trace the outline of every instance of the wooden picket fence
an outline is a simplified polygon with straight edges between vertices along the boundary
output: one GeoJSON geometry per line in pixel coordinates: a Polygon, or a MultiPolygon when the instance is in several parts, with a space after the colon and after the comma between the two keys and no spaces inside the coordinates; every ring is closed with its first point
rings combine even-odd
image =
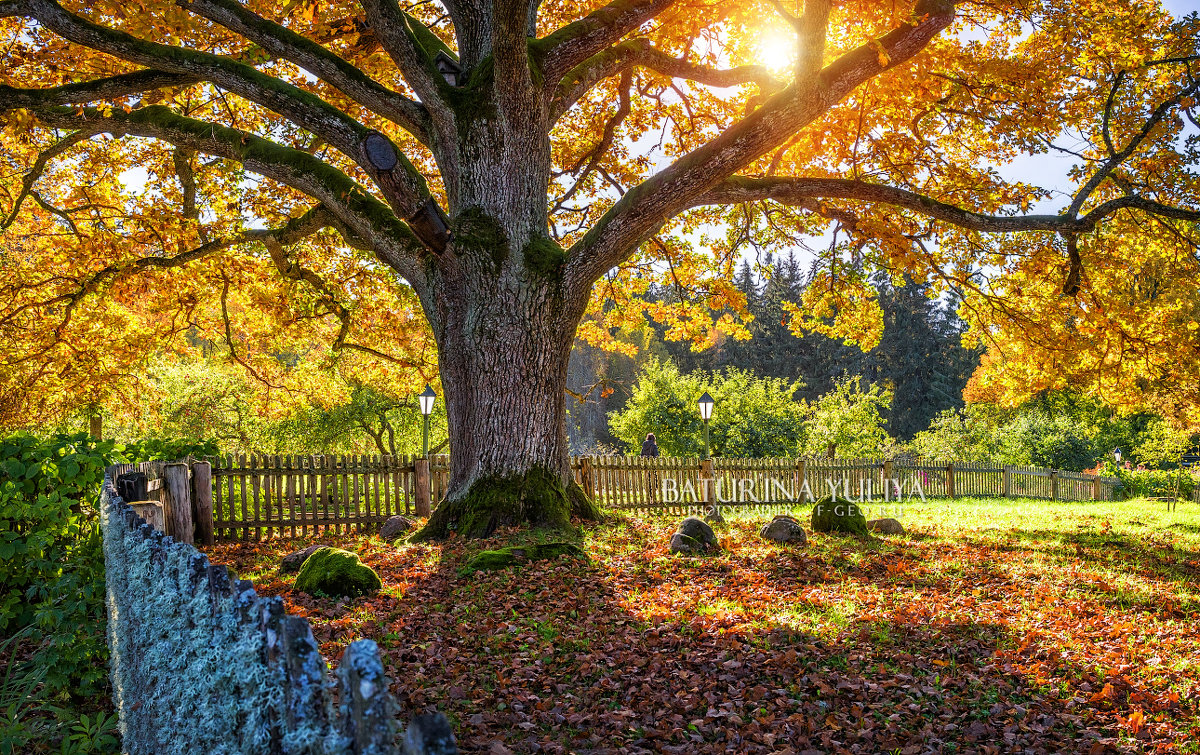
{"type": "Polygon", "coordinates": [[[678,514],[717,504],[721,506],[775,506],[792,504],[836,493],[847,498],[879,501],[910,500],[917,497],[1024,497],[1068,501],[1111,501],[1120,480],[1035,467],[1003,466],[973,462],[945,462],[915,459],[787,458],[752,459],[718,458],[708,461],[699,459],[602,456],[576,458],[573,463],[577,480],[602,506],[618,509],[657,510],[678,514]]]}
{"type": "MultiPolygon", "coordinates": [[[[137,471],[147,476],[147,503],[132,502],[137,513],[184,542],[202,542],[303,536],[325,531],[346,532],[375,527],[396,514],[426,516],[448,490],[449,458],[443,454],[426,460],[408,456],[253,456],[218,456],[204,461],[152,462],[114,467],[114,475],[137,471]]],[[[571,459],[576,481],[604,508],[684,514],[712,507],[791,506],[834,493],[847,499],[877,502],[910,501],[918,497],[1024,497],[1068,501],[1112,501],[1120,480],[1042,468],[905,459],[781,458],[764,459],[585,456],[571,459]]]]}
{"type": "Polygon", "coordinates": [[[214,530],[217,539],[257,539],[274,535],[294,537],[322,531],[345,532],[378,525],[395,515],[429,514],[420,510],[419,500],[438,501],[446,492],[449,474],[449,457],[442,455],[430,457],[427,478],[419,473],[419,457],[351,455],[343,456],[239,456],[218,457],[212,464],[214,530]],[[429,494],[425,497],[419,496],[423,481],[429,494]]]}

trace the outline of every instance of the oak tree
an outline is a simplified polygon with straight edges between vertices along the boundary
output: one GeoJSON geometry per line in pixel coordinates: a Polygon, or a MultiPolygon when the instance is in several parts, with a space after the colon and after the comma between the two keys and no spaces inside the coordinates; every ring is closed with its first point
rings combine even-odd
{"type": "Polygon", "coordinates": [[[699,339],[743,327],[722,313],[740,304],[732,270],[749,245],[779,247],[834,229],[820,270],[793,314],[798,327],[824,328],[870,345],[880,323],[868,277],[881,269],[954,289],[993,356],[978,379],[980,392],[1016,393],[1069,378],[1121,398],[1166,390],[1184,411],[1197,400],[1196,221],[1197,17],[1175,20],[1151,0],[896,0],[613,0],[609,3],[554,0],[293,0],[280,4],[226,0],[0,0],[4,257],[5,399],[14,405],[35,384],[82,391],[118,380],[155,342],[184,336],[215,345],[281,392],[291,389],[271,364],[352,362],[359,369],[421,369],[431,335],[447,407],[452,463],[450,490],[423,534],[484,534],[504,523],[565,524],[569,514],[598,514],[570,477],[563,418],[567,358],[577,333],[594,343],[631,317],[668,320],[675,336],[699,339]],[[1027,153],[1066,156],[1073,165],[1062,186],[1017,179],[1000,167],[1027,153]],[[680,288],[679,307],[637,300],[655,279],[680,288]],[[325,350],[295,346],[327,337],[325,350]]]}

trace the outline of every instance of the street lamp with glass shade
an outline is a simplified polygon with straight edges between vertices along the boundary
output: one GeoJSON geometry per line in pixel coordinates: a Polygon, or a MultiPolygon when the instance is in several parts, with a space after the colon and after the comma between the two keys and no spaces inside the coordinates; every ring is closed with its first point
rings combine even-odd
{"type": "Polygon", "coordinates": [[[1114,458],[1117,464],[1120,464],[1122,459],[1122,452],[1119,447],[1115,448],[1113,452],[1114,458]]]}
{"type": "Polygon", "coordinates": [[[423,416],[423,452],[424,458],[428,459],[429,453],[429,419],[432,412],[436,398],[436,394],[428,383],[424,391],[418,395],[419,405],[420,411],[423,416]]]}
{"type": "Polygon", "coordinates": [[[715,401],[706,390],[701,396],[698,401],[698,406],[701,418],[704,423],[705,441],[705,458],[710,458],[710,446],[709,423],[715,403],[715,401]]]}

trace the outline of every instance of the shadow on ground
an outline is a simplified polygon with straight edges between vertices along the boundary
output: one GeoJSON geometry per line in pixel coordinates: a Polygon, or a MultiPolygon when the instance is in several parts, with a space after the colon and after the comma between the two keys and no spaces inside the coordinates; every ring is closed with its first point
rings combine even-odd
{"type": "MultiPolygon", "coordinates": [[[[269,576],[277,557],[303,543],[226,545],[220,553],[269,594],[285,594],[291,610],[307,614],[328,658],[359,636],[374,638],[384,649],[397,698],[410,711],[437,707],[453,718],[464,751],[581,753],[804,752],[1134,752],[1146,747],[1178,748],[1199,734],[1195,684],[1180,693],[1171,676],[1144,678],[1114,664],[1112,648],[1097,646],[1095,657],[1069,645],[1060,605],[1037,596],[1062,589],[1060,573],[1015,577],[1014,570],[1036,550],[1088,566],[1122,564],[1172,585],[1192,574],[1141,542],[1116,547],[1099,535],[1030,531],[993,543],[938,538],[870,540],[813,535],[807,548],[775,547],[757,540],[753,523],[733,523],[721,534],[728,550],[711,558],[676,558],[665,553],[673,521],[629,518],[587,531],[581,539],[593,560],[541,562],[488,573],[462,574],[468,556],[501,540],[395,547],[371,537],[337,536],[325,540],[354,550],[379,571],[386,587],[379,596],[342,602],[291,594],[288,581],[269,576]]],[[[1072,598],[1097,613],[1079,626],[1127,623],[1155,607],[1088,602],[1087,596],[1072,598]]],[[[1194,614],[1185,624],[1197,635],[1194,614]]]]}

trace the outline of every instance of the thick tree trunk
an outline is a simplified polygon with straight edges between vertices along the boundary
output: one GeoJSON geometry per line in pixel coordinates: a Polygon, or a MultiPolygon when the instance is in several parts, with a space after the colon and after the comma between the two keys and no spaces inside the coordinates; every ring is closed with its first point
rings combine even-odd
{"type": "Polygon", "coordinates": [[[524,525],[567,528],[572,515],[595,520],[599,513],[573,479],[565,428],[565,389],[569,355],[584,302],[566,302],[561,281],[561,251],[547,238],[529,244],[514,258],[500,228],[482,213],[467,213],[456,222],[451,252],[460,264],[438,268],[433,324],[438,343],[440,374],[448,412],[451,476],[448,492],[417,539],[435,539],[449,536],[488,537],[499,526],[524,525]]]}
{"type": "Polygon", "coordinates": [[[418,292],[438,343],[440,375],[447,403],[451,464],[450,489],[417,539],[487,536],[503,525],[568,526],[572,514],[597,519],[598,511],[574,482],[571,474],[565,428],[565,390],[568,359],[577,327],[586,305],[586,291],[567,295],[563,280],[566,252],[548,236],[547,193],[551,164],[548,120],[544,103],[525,63],[526,31],[523,23],[491,36],[496,45],[513,44],[520,48],[521,66],[498,66],[463,87],[455,106],[456,128],[445,139],[454,141],[454,172],[446,183],[451,216],[450,241],[444,252],[428,260],[426,286],[418,292]]]}

